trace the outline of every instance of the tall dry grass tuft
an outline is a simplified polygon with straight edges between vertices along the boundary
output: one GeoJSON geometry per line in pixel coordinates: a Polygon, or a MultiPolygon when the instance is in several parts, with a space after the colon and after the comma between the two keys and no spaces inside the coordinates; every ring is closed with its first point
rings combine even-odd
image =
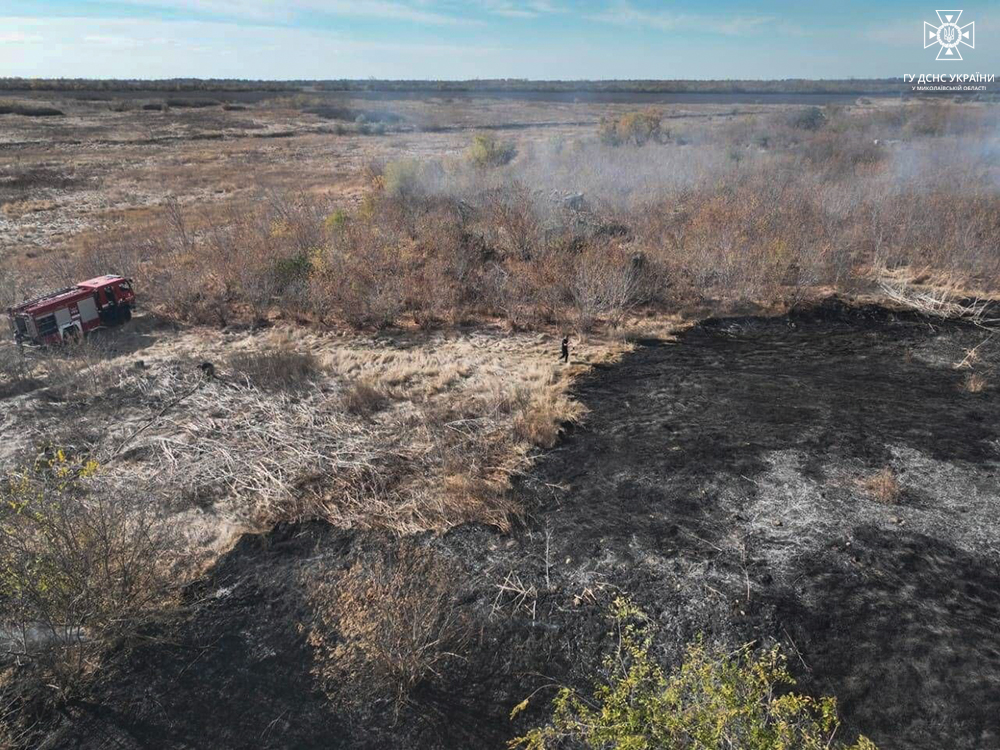
{"type": "Polygon", "coordinates": [[[260,390],[293,389],[304,387],[316,381],[322,374],[322,366],[315,354],[301,351],[287,345],[277,347],[236,352],[228,358],[228,364],[238,379],[260,390]]]}
{"type": "Polygon", "coordinates": [[[322,689],[335,698],[346,690],[356,697],[360,692],[373,700],[391,700],[398,707],[414,700],[420,689],[434,683],[449,665],[462,659],[472,635],[468,620],[457,605],[456,581],[462,578],[456,568],[431,550],[403,542],[374,558],[357,562],[337,580],[310,581],[309,594],[315,617],[309,636],[315,659],[313,671],[322,689]]]}
{"type": "Polygon", "coordinates": [[[902,487],[894,471],[889,466],[859,481],[861,488],[870,498],[879,503],[887,505],[895,505],[899,503],[902,497],[902,487]]]}
{"type": "Polygon", "coordinates": [[[970,373],[965,378],[962,386],[965,391],[969,393],[978,394],[983,392],[988,388],[989,384],[988,380],[983,375],[976,373],[970,373]]]}

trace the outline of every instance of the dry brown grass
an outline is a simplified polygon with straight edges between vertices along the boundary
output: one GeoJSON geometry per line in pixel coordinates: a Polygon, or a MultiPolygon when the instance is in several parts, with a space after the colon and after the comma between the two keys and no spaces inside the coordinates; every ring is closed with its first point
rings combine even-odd
{"type": "Polygon", "coordinates": [[[511,479],[530,465],[537,448],[552,447],[564,425],[581,420],[584,410],[567,392],[577,376],[629,349],[618,339],[574,341],[572,366],[557,364],[557,337],[489,331],[466,335],[415,333],[377,339],[325,335],[306,328],[286,326],[235,335],[204,328],[171,334],[142,350],[142,368],[120,349],[147,324],[141,315],[111,346],[91,344],[50,354],[32,351],[32,387],[54,404],[35,419],[31,406],[4,414],[3,430],[18,437],[0,449],[0,460],[54,436],[103,462],[108,480],[142,490],[152,501],[178,510],[176,518],[195,554],[225,548],[224,534],[265,527],[277,521],[319,517],[342,527],[384,528],[399,533],[441,531],[470,521],[507,529],[524,511],[511,491],[511,479]],[[218,379],[206,380],[198,366],[207,359],[217,363],[218,379]],[[113,403],[113,421],[104,407],[113,403]]]}
{"type": "Polygon", "coordinates": [[[322,368],[316,356],[309,351],[299,351],[286,344],[280,344],[273,348],[237,352],[229,357],[228,364],[235,372],[235,377],[262,390],[293,389],[305,386],[317,380],[322,374],[322,368]]]}
{"type": "Polygon", "coordinates": [[[18,201],[7,203],[2,207],[2,212],[7,216],[11,218],[17,218],[28,214],[49,211],[55,209],[57,205],[54,201],[48,200],[31,200],[27,201],[18,201]]]}
{"type": "Polygon", "coordinates": [[[405,543],[368,561],[357,562],[337,580],[311,581],[308,588],[315,615],[308,642],[314,647],[315,663],[313,671],[322,689],[334,698],[348,690],[354,697],[361,693],[372,699],[390,699],[399,706],[409,701],[420,686],[435,681],[448,663],[460,660],[471,639],[470,625],[457,606],[457,585],[462,573],[431,550],[405,543]]]}
{"type": "Polygon", "coordinates": [[[572,400],[556,386],[542,390],[531,397],[527,403],[515,416],[513,424],[514,434],[518,440],[539,448],[552,448],[557,442],[565,426],[580,423],[586,414],[586,408],[579,402],[572,400]]]}
{"type": "Polygon", "coordinates": [[[895,505],[899,503],[902,497],[903,489],[894,471],[889,467],[885,467],[877,472],[859,481],[860,486],[865,493],[876,502],[887,505],[895,505]]]}
{"type": "Polygon", "coordinates": [[[365,380],[359,380],[346,386],[342,397],[345,409],[352,414],[360,416],[370,416],[386,408],[389,402],[389,398],[375,383],[365,380]]]}
{"type": "Polygon", "coordinates": [[[966,392],[976,394],[984,392],[988,388],[989,384],[988,380],[983,375],[976,373],[969,373],[963,381],[962,387],[966,392]]]}

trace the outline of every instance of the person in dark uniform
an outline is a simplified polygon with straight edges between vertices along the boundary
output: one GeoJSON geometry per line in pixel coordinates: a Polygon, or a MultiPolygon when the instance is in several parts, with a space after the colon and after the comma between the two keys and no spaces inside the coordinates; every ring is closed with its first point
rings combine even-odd
{"type": "Polygon", "coordinates": [[[562,341],[561,345],[561,349],[560,360],[568,365],[569,359],[569,336],[565,336],[562,341]]]}
{"type": "Polygon", "coordinates": [[[102,322],[106,325],[114,325],[118,323],[118,319],[119,311],[116,297],[113,288],[109,286],[104,289],[106,303],[104,308],[101,312],[102,322]]]}

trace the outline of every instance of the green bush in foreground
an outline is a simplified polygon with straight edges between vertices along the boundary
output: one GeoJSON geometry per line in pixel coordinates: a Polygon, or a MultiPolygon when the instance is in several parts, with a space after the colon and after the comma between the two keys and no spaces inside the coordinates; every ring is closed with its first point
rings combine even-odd
{"type": "MultiPolygon", "coordinates": [[[[590,701],[564,687],[553,701],[554,712],[550,723],[510,742],[510,747],[543,750],[559,747],[578,747],[605,750],[823,750],[878,750],[869,739],[861,737],[851,746],[833,741],[839,724],[834,697],[814,698],[792,692],[786,688],[795,684],[777,647],[754,653],[748,644],[732,652],[709,647],[699,640],[689,646],[682,666],[669,675],[650,656],[651,639],[643,613],[625,600],[618,599],[612,610],[619,643],[618,652],[606,661],[608,681],[598,685],[590,701]]],[[[514,709],[513,717],[527,706],[527,700],[514,709]]]]}

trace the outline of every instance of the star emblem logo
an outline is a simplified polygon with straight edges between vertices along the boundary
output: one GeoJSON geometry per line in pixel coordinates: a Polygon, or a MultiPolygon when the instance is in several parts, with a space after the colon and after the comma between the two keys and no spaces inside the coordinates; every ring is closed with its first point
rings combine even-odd
{"type": "Polygon", "coordinates": [[[940,22],[940,26],[924,21],[924,49],[936,44],[941,46],[935,60],[942,61],[959,61],[963,59],[958,46],[965,45],[974,49],[974,21],[962,26],[957,25],[963,10],[936,10],[940,22]]]}

